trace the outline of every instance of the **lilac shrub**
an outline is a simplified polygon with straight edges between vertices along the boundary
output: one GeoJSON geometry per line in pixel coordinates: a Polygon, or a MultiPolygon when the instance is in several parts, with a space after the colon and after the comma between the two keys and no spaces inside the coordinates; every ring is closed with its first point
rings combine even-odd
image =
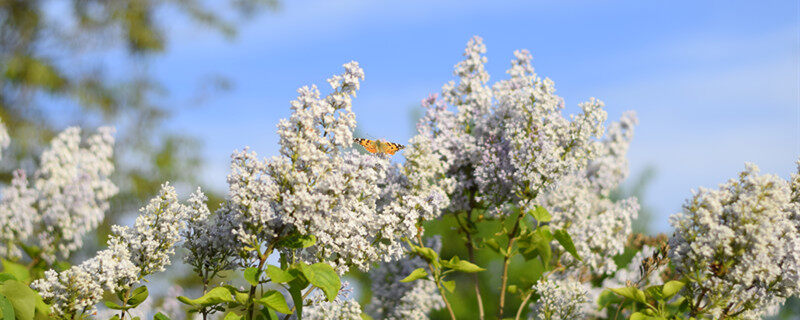
{"type": "Polygon", "coordinates": [[[800,233],[797,216],[797,175],[792,176],[792,184],[774,175],[760,175],[758,167],[748,163],[738,177],[720,185],[718,189],[700,189],[684,205],[683,212],[673,215],[670,221],[676,232],[670,240],[670,258],[677,271],[685,275],[689,281],[686,287],[689,295],[696,298],[689,302],[693,314],[707,313],[716,318],[737,317],[744,319],[760,319],[769,308],[779,305],[787,298],[800,292],[800,233]]]}
{"type": "MultiPolygon", "coordinates": [[[[63,262],[83,245],[83,238],[97,227],[117,190],[111,181],[113,140],[111,129],[102,128],[83,143],[78,128],[69,128],[55,138],[32,176],[18,169],[0,196],[0,245],[5,273],[0,274],[0,307],[28,296],[38,317],[64,319],[105,318],[120,319],[150,316],[157,307],[156,319],[211,318],[238,319],[425,319],[446,314],[449,318],[610,319],[758,319],[800,291],[800,168],[788,181],[772,175],[760,175],[756,166],[748,164],[740,176],[714,189],[700,189],[671,220],[674,232],[671,238],[633,235],[631,225],[641,209],[636,197],[618,198],[617,191],[629,173],[627,155],[637,121],[634,112],[625,112],[617,122],[608,123],[604,103],[594,98],[578,105],[577,114],[566,115],[565,101],[555,93],[553,81],[535,74],[528,50],[515,51],[507,78],[490,84],[483,40],[475,36],[467,45],[463,60],[455,65],[455,79],[421,102],[426,111],[404,151],[404,161],[394,161],[387,153],[359,153],[353,143],[357,117],[351,107],[365,75],[356,62],[344,64],[344,72],[327,79],[331,89],[325,94],[315,86],[302,87],[290,105],[292,114],[278,123],[279,154],[264,159],[248,148],[232,153],[227,194],[217,207],[199,188],[183,202],[169,182],[141,209],[132,226],[113,226],[106,248],[74,266],[63,262]],[[149,295],[147,281],[170,266],[178,250],[200,286],[171,286],[160,308],[149,295]],[[371,287],[368,305],[361,306],[342,276],[366,271],[371,287]],[[11,285],[26,292],[6,297],[11,285]],[[474,303],[477,313],[465,314],[465,306],[474,303]],[[497,310],[484,310],[484,301],[492,301],[497,310]],[[437,235],[430,230],[443,230],[458,237],[437,235]],[[107,309],[96,312],[101,300],[107,309]],[[466,249],[463,257],[454,247],[466,249]]],[[[8,145],[8,136],[0,122],[0,150],[8,145]]]]}

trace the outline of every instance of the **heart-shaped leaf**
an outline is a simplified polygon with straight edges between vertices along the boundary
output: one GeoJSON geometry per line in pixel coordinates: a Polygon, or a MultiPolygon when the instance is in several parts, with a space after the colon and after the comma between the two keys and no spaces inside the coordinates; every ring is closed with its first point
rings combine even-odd
{"type": "Polygon", "coordinates": [[[283,294],[275,290],[271,290],[266,292],[263,296],[255,301],[277,311],[284,314],[290,314],[291,311],[287,304],[283,294]]]}

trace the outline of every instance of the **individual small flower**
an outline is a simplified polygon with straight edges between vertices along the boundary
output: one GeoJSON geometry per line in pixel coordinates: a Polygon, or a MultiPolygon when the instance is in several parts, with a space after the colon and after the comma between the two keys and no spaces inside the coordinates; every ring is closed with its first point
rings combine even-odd
{"type": "Polygon", "coordinates": [[[42,257],[50,264],[57,258],[66,259],[71,252],[81,247],[84,235],[98,226],[109,207],[108,200],[119,191],[109,177],[114,169],[112,156],[114,141],[112,128],[102,126],[96,134],[89,138],[85,147],[81,147],[80,129],[72,127],[59,134],[51,143],[51,147],[41,155],[41,166],[34,175],[33,188],[37,193],[36,206],[41,216],[42,230],[38,234],[38,246],[43,250],[42,257]]]}
{"type": "MultiPolygon", "coordinates": [[[[428,319],[428,314],[433,310],[441,309],[445,306],[434,282],[422,279],[405,283],[399,282],[417,268],[427,268],[427,263],[419,257],[413,257],[392,262],[382,263],[380,267],[369,273],[372,281],[372,298],[366,309],[367,313],[375,319],[393,320],[412,319],[419,320],[428,319]]],[[[433,238],[427,245],[438,252],[442,246],[439,238],[433,238]]]]}
{"type": "Polygon", "coordinates": [[[715,317],[736,315],[743,319],[760,319],[766,310],[800,291],[800,234],[796,228],[797,224],[790,183],[773,175],[760,175],[756,165],[746,164],[745,169],[737,178],[720,185],[718,189],[701,188],[683,207],[683,211],[670,217],[670,221],[675,230],[670,242],[669,256],[678,273],[687,276],[690,280],[685,289],[690,297],[703,300],[691,302],[694,307],[703,306],[703,311],[715,317]]]}
{"type": "Polygon", "coordinates": [[[554,320],[583,319],[584,317],[582,306],[587,300],[587,290],[577,281],[567,278],[562,280],[553,280],[549,279],[541,281],[534,286],[535,293],[540,297],[535,302],[531,304],[531,312],[528,318],[539,320],[554,320]]]}

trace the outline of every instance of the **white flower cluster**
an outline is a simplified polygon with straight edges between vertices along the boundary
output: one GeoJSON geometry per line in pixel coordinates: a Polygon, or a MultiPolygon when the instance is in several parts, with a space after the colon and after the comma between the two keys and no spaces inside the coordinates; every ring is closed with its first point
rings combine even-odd
{"type": "Polygon", "coordinates": [[[40,221],[40,217],[34,206],[37,199],[37,194],[35,190],[29,188],[27,178],[25,172],[20,169],[14,171],[10,186],[6,187],[2,192],[2,198],[0,201],[0,248],[5,258],[16,259],[21,257],[22,252],[17,243],[30,238],[33,233],[35,225],[40,221]]]}
{"type": "MultiPolygon", "coordinates": [[[[444,308],[444,303],[433,281],[422,279],[406,283],[399,282],[417,268],[427,268],[427,263],[419,257],[413,257],[392,262],[382,263],[380,267],[370,273],[372,296],[370,303],[366,308],[367,313],[375,319],[392,320],[412,319],[417,320],[428,319],[428,313],[433,310],[444,308]]],[[[433,237],[427,246],[438,252],[441,246],[441,240],[433,237]]]]}
{"type": "Polygon", "coordinates": [[[204,203],[205,197],[199,189],[188,200],[196,207],[188,207],[179,202],[175,189],[166,182],[156,197],[150,200],[146,207],[140,209],[141,214],[137,218],[133,227],[121,226],[112,226],[112,233],[123,243],[128,246],[133,263],[140,269],[139,273],[141,277],[157,272],[164,271],[166,266],[170,265],[170,256],[174,254],[174,248],[176,243],[181,240],[181,233],[185,226],[189,216],[207,216],[207,213],[196,213],[196,209],[203,209],[195,206],[199,203],[204,203]]]}
{"type": "Polygon", "coordinates": [[[52,307],[52,313],[56,316],[70,316],[77,312],[86,314],[94,311],[94,306],[102,297],[104,291],[115,292],[130,288],[144,277],[155,272],[163,271],[170,262],[169,256],[174,253],[174,247],[180,236],[186,220],[191,216],[202,216],[203,212],[197,213],[195,204],[205,199],[200,191],[192,195],[191,206],[185,206],[179,203],[174,188],[168,184],[164,184],[158,196],[152,199],[147,206],[141,209],[141,215],[137,218],[133,228],[112,226],[113,233],[108,242],[108,248],[97,253],[95,257],[60,273],[53,270],[46,271],[43,279],[36,280],[32,285],[52,307]]]}
{"type": "MultiPolygon", "coordinates": [[[[10,258],[19,258],[21,254],[18,244],[36,245],[42,250],[41,257],[50,264],[58,258],[65,259],[75,250],[81,247],[84,235],[98,226],[109,206],[108,200],[119,191],[109,178],[114,169],[112,161],[114,140],[112,128],[102,127],[98,129],[98,133],[90,137],[85,146],[81,146],[80,129],[72,127],[59,134],[51,143],[51,147],[42,154],[40,168],[35,172],[32,187],[28,182],[27,176],[23,170],[15,170],[10,186],[4,190],[0,204],[0,228],[3,234],[0,238],[0,250],[10,258]],[[32,237],[35,232],[39,237],[32,237]]],[[[4,130],[0,130],[0,147],[7,145],[7,135],[4,130]]]]}
{"type": "Polygon", "coordinates": [[[343,300],[337,299],[333,301],[322,301],[311,305],[303,309],[303,319],[316,320],[363,320],[361,307],[357,301],[351,299],[343,300]]]}
{"type": "Polygon", "coordinates": [[[10,142],[10,137],[8,133],[4,123],[0,119],[0,159],[2,159],[2,151],[9,146],[10,142]]]}
{"type": "Polygon", "coordinates": [[[531,312],[528,318],[539,320],[553,320],[584,319],[583,305],[587,300],[587,291],[579,282],[568,278],[558,280],[549,279],[541,281],[534,286],[534,290],[539,297],[537,301],[531,304],[531,312]]]}
{"type": "MultiPolygon", "coordinates": [[[[571,236],[578,252],[584,261],[579,262],[570,255],[562,255],[562,264],[570,267],[579,263],[590,268],[592,272],[598,275],[613,273],[617,268],[612,257],[623,253],[626,240],[632,231],[632,220],[638,216],[639,204],[635,198],[630,198],[619,201],[613,201],[607,196],[626,178],[628,170],[626,154],[633,135],[633,126],[637,123],[634,113],[625,113],[619,122],[612,123],[605,139],[597,143],[597,158],[588,162],[586,167],[562,178],[556,182],[555,187],[541,195],[539,203],[549,210],[553,217],[551,227],[567,230],[571,236]]],[[[579,268],[569,268],[568,272],[577,272],[579,268]]]]}
{"type": "Polygon", "coordinates": [[[416,231],[413,224],[420,215],[432,216],[444,200],[435,193],[413,188],[426,178],[419,176],[397,177],[399,170],[391,168],[386,157],[359,153],[348,149],[352,145],[355,115],[351,110],[351,100],[365,75],[356,62],[344,64],[345,73],[328,79],[334,91],[322,99],[316,87],[298,89],[299,97],[291,103],[293,112],[290,118],[279,123],[280,156],[260,161],[255,153],[247,150],[234,153],[228,182],[230,187],[228,199],[220,212],[236,225],[234,232],[242,245],[259,248],[261,243],[269,243],[286,235],[296,233],[316,236],[316,245],[307,248],[285,252],[310,263],[321,261],[329,262],[341,273],[354,266],[366,271],[374,261],[389,261],[403,254],[400,239],[416,231]],[[406,182],[399,189],[406,190],[402,203],[394,204],[397,192],[383,191],[382,185],[406,182]]]}
{"type": "Polygon", "coordinates": [[[509,72],[511,78],[497,83],[491,88],[487,86],[489,76],[485,69],[485,47],[480,38],[476,37],[468,42],[463,61],[456,65],[455,73],[460,79],[459,83],[450,82],[443,87],[443,102],[434,96],[425,101],[429,111],[420,123],[420,133],[428,138],[435,154],[445,161],[445,169],[450,180],[444,181],[443,190],[452,190],[450,197],[452,211],[470,210],[476,206],[475,200],[492,209],[489,214],[496,217],[507,213],[501,206],[509,202],[516,203],[524,209],[531,209],[537,196],[568,175],[586,167],[588,161],[596,156],[599,145],[592,140],[603,135],[606,116],[602,103],[596,100],[581,104],[582,113],[565,118],[562,114],[564,107],[563,100],[555,95],[552,80],[539,78],[533,73],[530,54],[526,51],[517,51],[509,72]],[[447,106],[456,107],[457,113],[450,111],[447,106]]]}
{"type": "Polygon", "coordinates": [[[735,314],[744,319],[759,319],[767,308],[783,302],[787,297],[800,292],[800,234],[797,217],[797,175],[792,177],[792,184],[774,175],[760,175],[757,166],[748,163],[737,179],[732,179],[715,190],[702,188],[684,205],[683,211],[672,216],[670,221],[675,230],[670,242],[669,256],[678,273],[692,277],[687,287],[692,297],[703,296],[702,306],[716,318],[724,314],[729,316],[735,314]]]}
{"type": "Polygon", "coordinates": [[[103,297],[104,291],[116,292],[122,288],[130,285],[139,279],[139,270],[131,261],[131,254],[126,245],[120,242],[118,238],[111,238],[109,242],[109,248],[101,251],[94,257],[78,265],[59,273],[53,270],[45,271],[44,278],[33,281],[32,287],[37,290],[45,301],[51,304],[51,314],[57,317],[72,316],[75,312],[86,314],[94,312],[95,306],[103,297]]]}
{"type": "Polygon", "coordinates": [[[72,251],[82,247],[82,236],[97,227],[104,217],[104,213],[109,207],[108,200],[119,191],[109,178],[114,169],[112,160],[114,139],[112,135],[114,129],[107,127],[99,128],[98,133],[88,138],[88,146],[83,149],[80,145],[80,129],[73,127],[66,130],[57,136],[51,143],[51,148],[42,154],[41,166],[35,175],[34,186],[38,194],[37,205],[43,224],[43,231],[38,233],[39,237],[38,242],[43,251],[43,256],[49,263],[58,258],[66,259],[72,251]]]}

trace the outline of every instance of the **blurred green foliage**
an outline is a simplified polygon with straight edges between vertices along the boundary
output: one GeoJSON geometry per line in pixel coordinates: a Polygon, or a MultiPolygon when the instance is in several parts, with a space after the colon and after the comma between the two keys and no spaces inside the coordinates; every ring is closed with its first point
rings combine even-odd
{"type": "MultiPolygon", "coordinates": [[[[186,186],[199,184],[197,172],[203,164],[200,154],[202,144],[192,137],[166,130],[163,125],[177,106],[163,105],[165,90],[149,73],[147,64],[167,49],[169,25],[157,18],[164,13],[189,17],[193,21],[230,37],[235,35],[235,22],[264,9],[277,10],[277,0],[238,0],[216,1],[190,0],[80,0],[58,1],[28,0],[0,0],[0,118],[7,126],[13,142],[0,167],[0,181],[9,182],[11,170],[19,167],[32,172],[40,154],[55,134],[70,125],[79,125],[88,131],[99,125],[113,125],[117,128],[115,156],[116,168],[114,179],[121,191],[112,201],[112,207],[100,232],[106,235],[109,224],[118,223],[125,213],[134,211],[166,181],[186,186]],[[123,53],[123,60],[111,66],[104,58],[123,53]],[[118,75],[110,74],[121,69],[136,70],[118,75]]],[[[219,203],[219,198],[210,193],[211,203],[219,203]]],[[[102,244],[104,235],[97,238],[102,244]]]]}

